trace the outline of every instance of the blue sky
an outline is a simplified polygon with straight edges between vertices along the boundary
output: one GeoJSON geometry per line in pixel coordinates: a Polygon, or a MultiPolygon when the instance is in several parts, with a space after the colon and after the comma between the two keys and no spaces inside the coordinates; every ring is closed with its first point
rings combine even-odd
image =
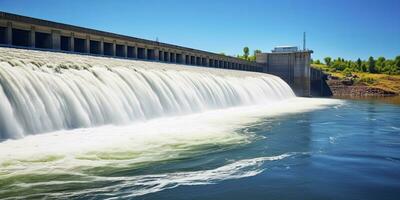
{"type": "Polygon", "coordinates": [[[392,58],[400,54],[400,0],[278,0],[274,1],[260,0],[239,1],[231,0],[199,0],[195,1],[187,0],[120,0],[116,1],[94,0],[70,0],[66,1],[56,0],[0,0],[0,10],[13,13],[118,33],[153,40],[157,38],[163,42],[215,52],[224,52],[230,55],[241,53],[244,46],[248,46],[251,50],[258,49],[269,52],[275,45],[291,45],[302,46],[302,32],[307,31],[307,47],[314,50],[313,59],[320,59],[326,56],[341,57],[348,59],[366,58],[371,55],[375,57],[382,56],[392,58]]]}

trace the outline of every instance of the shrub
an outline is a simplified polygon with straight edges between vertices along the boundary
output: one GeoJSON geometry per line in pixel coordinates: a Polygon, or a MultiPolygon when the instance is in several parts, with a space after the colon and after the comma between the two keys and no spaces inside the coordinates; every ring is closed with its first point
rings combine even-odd
{"type": "Polygon", "coordinates": [[[372,84],[376,82],[376,80],[374,78],[370,77],[362,77],[357,81],[363,83],[372,84]]]}

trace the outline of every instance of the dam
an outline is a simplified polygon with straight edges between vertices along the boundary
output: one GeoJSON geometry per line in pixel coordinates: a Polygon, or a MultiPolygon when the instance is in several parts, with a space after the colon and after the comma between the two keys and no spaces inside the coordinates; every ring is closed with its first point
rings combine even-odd
{"type": "MultiPolygon", "coordinates": [[[[270,129],[275,117],[287,114],[319,109],[331,104],[332,102],[309,98],[298,98],[288,84],[279,77],[265,73],[206,67],[191,67],[175,63],[153,62],[137,59],[122,59],[115,57],[69,53],[28,48],[0,47],[0,199],[15,198],[33,199],[40,198],[64,198],[73,199],[98,197],[99,198],[123,197],[127,199],[157,192],[181,185],[206,184],[223,180],[245,178],[259,173],[257,166],[263,163],[292,156],[291,152],[286,152],[246,159],[237,160],[233,162],[221,157],[214,159],[222,162],[204,169],[168,171],[168,165],[179,167],[179,161],[188,159],[189,167],[198,162],[190,160],[218,152],[243,151],[239,149],[266,138],[253,131],[270,129]],[[258,129],[260,122],[268,124],[258,129]]],[[[269,145],[262,145],[262,149],[269,145]]]]}
{"type": "Polygon", "coordinates": [[[53,50],[56,51],[69,52],[122,58],[135,59],[200,66],[261,72],[262,70],[262,65],[257,63],[239,59],[234,57],[173,45],[160,42],[142,39],[96,30],[64,24],[7,13],[0,12],[0,44],[19,47],[53,50]]]}
{"type": "MultiPolygon", "coordinates": [[[[364,99],[349,97],[316,98],[318,94],[328,96],[325,71],[310,68],[312,49],[307,49],[305,43],[300,48],[301,34],[306,29],[312,41],[309,46],[318,51],[314,58],[326,53],[366,56],[364,52],[384,50],[387,54],[395,45],[400,15],[398,9],[400,2],[391,1],[370,3],[325,1],[254,1],[250,2],[218,1],[58,1],[51,0],[32,1],[0,0],[0,10],[13,13],[0,12],[0,200],[42,199],[95,200],[266,200],[330,199],[341,200],[398,200],[400,195],[400,97],[364,99]],[[381,36],[385,41],[374,44],[367,39],[381,36]],[[385,23],[377,29],[371,25],[371,20],[385,23]],[[243,56],[217,54],[222,51],[239,53],[243,56]],[[343,26],[353,28],[351,35],[343,26]],[[329,32],[323,31],[327,24],[329,19],[329,32]],[[206,51],[216,48],[215,53],[206,51]],[[166,41],[176,41],[175,45],[166,41]]],[[[397,75],[373,74],[381,86],[397,75]]],[[[369,77],[368,73],[357,73],[359,82],[369,77]]],[[[390,60],[385,60],[386,67],[394,63],[390,60]]]]}
{"type": "Polygon", "coordinates": [[[0,47],[0,139],[19,138],[29,135],[57,130],[93,127],[109,124],[122,125],[168,116],[176,116],[238,106],[265,104],[294,97],[294,94],[288,85],[278,77],[266,74],[251,72],[209,68],[188,68],[182,65],[119,59],[104,57],[84,56],[80,55],[0,47]]]}
{"type": "Polygon", "coordinates": [[[257,54],[256,62],[241,59],[234,57],[160,42],[148,40],[112,33],[60,23],[13,14],[10,13],[0,12],[0,46],[23,48],[71,53],[127,59],[133,59],[195,66],[226,69],[267,73],[275,75],[280,77],[287,82],[298,96],[310,96],[310,60],[312,51],[280,52],[266,53],[257,54]]]}

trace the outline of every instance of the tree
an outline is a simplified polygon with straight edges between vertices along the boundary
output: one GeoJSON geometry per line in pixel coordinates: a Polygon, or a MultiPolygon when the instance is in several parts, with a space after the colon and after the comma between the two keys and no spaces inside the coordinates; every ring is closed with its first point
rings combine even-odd
{"type": "Polygon", "coordinates": [[[375,64],[377,69],[375,69],[379,72],[380,72],[384,71],[385,65],[385,61],[387,60],[383,57],[378,57],[378,59],[377,59],[375,64]]]}
{"type": "Polygon", "coordinates": [[[363,72],[367,72],[367,68],[365,63],[362,63],[361,68],[362,73],[363,72]]]}
{"type": "Polygon", "coordinates": [[[320,60],[318,59],[313,63],[317,64],[321,64],[320,60]]]}
{"type": "Polygon", "coordinates": [[[357,62],[357,66],[360,70],[361,68],[362,62],[360,58],[358,58],[356,62],[357,62]]]}
{"type": "Polygon", "coordinates": [[[244,47],[243,50],[244,54],[244,58],[247,59],[249,55],[249,48],[248,47],[244,47]]]}
{"type": "Polygon", "coordinates": [[[344,71],[342,70],[346,69],[346,65],[345,63],[340,61],[337,61],[333,63],[331,67],[337,70],[338,71],[344,71]]]}
{"type": "Polygon", "coordinates": [[[374,58],[371,56],[370,56],[368,60],[368,71],[371,73],[376,73],[375,62],[374,58]]]}
{"type": "Polygon", "coordinates": [[[262,53],[262,51],[260,50],[254,50],[253,55],[254,56],[250,56],[249,55],[248,60],[253,61],[257,60],[256,59],[256,54],[258,53],[262,53]]]}
{"type": "Polygon", "coordinates": [[[325,57],[324,60],[326,65],[329,66],[330,66],[332,58],[331,60],[331,57],[325,57]]]}
{"type": "Polygon", "coordinates": [[[398,56],[396,56],[395,61],[395,66],[398,68],[396,69],[400,71],[400,55],[398,56]]]}
{"type": "Polygon", "coordinates": [[[253,53],[254,57],[256,57],[257,54],[262,53],[262,51],[258,49],[256,49],[256,51],[255,49],[253,53]]]}
{"type": "Polygon", "coordinates": [[[385,57],[378,57],[376,64],[378,64],[376,65],[384,63],[385,59],[386,61],[385,57]]]}

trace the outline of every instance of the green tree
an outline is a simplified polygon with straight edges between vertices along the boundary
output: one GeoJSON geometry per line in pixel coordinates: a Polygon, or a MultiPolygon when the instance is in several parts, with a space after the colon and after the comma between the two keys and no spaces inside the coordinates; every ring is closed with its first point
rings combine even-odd
{"type": "Polygon", "coordinates": [[[362,70],[361,69],[362,62],[360,58],[358,58],[356,62],[357,64],[358,69],[362,70]]]}
{"type": "Polygon", "coordinates": [[[362,73],[363,72],[367,72],[367,68],[365,63],[362,63],[361,68],[362,73]]]}
{"type": "Polygon", "coordinates": [[[378,58],[375,64],[377,69],[375,69],[379,72],[381,72],[385,71],[385,63],[386,59],[383,57],[378,57],[378,58]]]}
{"type": "Polygon", "coordinates": [[[368,60],[368,71],[371,73],[376,73],[375,61],[373,57],[371,55],[368,60]]]}
{"type": "Polygon", "coordinates": [[[380,65],[385,62],[386,58],[385,60],[385,57],[378,57],[377,62],[376,60],[376,65],[380,65]]]}
{"type": "Polygon", "coordinates": [[[254,51],[254,55],[256,55],[258,53],[262,53],[262,51],[258,49],[254,51]]]}
{"type": "Polygon", "coordinates": [[[395,66],[398,68],[396,69],[400,71],[400,55],[398,56],[396,56],[395,61],[395,66]]]}
{"type": "Polygon", "coordinates": [[[321,64],[320,60],[318,59],[313,63],[317,64],[321,64]]]}
{"type": "Polygon", "coordinates": [[[255,61],[256,59],[256,55],[257,53],[261,53],[261,50],[254,50],[253,55],[248,57],[248,59],[246,60],[255,61]]]}
{"type": "Polygon", "coordinates": [[[343,71],[347,67],[345,63],[338,60],[334,62],[331,67],[337,70],[338,71],[343,71]]]}
{"type": "Polygon", "coordinates": [[[244,58],[247,59],[249,55],[249,48],[248,47],[244,47],[243,50],[244,54],[244,58]]]}
{"type": "Polygon", "coordinates": [[[330,66],[331,64],[331,59],[332,61],[331,57],[326,57],[325,56],[324,61],[327,66],[330,66]]]}

